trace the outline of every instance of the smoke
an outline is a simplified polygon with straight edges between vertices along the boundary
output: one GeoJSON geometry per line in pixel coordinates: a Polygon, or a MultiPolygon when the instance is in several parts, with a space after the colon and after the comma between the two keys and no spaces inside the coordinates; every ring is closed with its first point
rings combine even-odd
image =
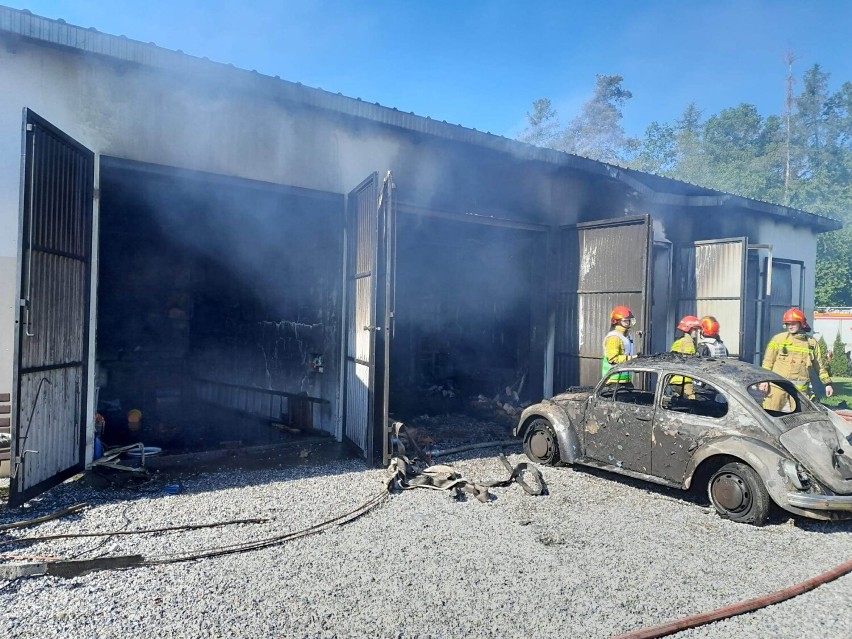
{"type": "Polygon", "coordinates": [[[669,241],[666,235],[663,219],[660,217],[655,217],[652,219],[653,229],[653,241],[658,242],[667,242],[669,241]]]}
{"type": "MultiPolygon", "coordinates": [[[[101,174],[102,314],[125,314],[111,324],[104,320],[99,329],[99,357],[110,356],[103,344],[119,343],[125,352],[162,346],[163,312],[189,327],[180,337],[195,370],[225,381],[334,396],[341,325],[343,212],[345,195],[371,173],[394,170],[398,201],[430,211],[487,216],[551,224],[557,209],[563,212],[577,208],[576,198],[557,186],[560,175],[519,161],[512,155],[349,116],[294,101],[294,86],[257,75],[176,57],[174,69],[162,70],[79,56],[71,87],[59,86],[56,90],[77,96],[76,121],[64,127],[104,155],[134,161],[128,170],[110,169],[107,161],[101,174]],[[128,283],[143,270],[149,272],[131,305],[140,312],[135,318],[122,304],[122,283],[107,275],[112,269],[128,283]],[[123,242],[124,256],[106,246],[122,234],[155,237],[149,244],[123,242]],[[326,377],[308,376],[308,364],[315,354],[324,355],[326,377]],[[179,288],[189,301],[183,309],[167,291],[179,288]],[[188,275],[175,276],[175,266],[185,264],[188,275]]],[[[400,331],[423,341],[406,347],[402,338],[394,342],[395,361],[421,361],[428,351],[448,365],[432,368],[430,375],[462,376],[499,389],[530,363],[531,308],[542,280],[544,235],[525,231],[495,230],[479,224],[435,223],[404,213],[407,250],[398,252],[400,331]]],[[[424,370],[415,370],[407,380],[417,380],[424,370]]],[[[318,97],[305,88],[309,100],[318,97]]]]}

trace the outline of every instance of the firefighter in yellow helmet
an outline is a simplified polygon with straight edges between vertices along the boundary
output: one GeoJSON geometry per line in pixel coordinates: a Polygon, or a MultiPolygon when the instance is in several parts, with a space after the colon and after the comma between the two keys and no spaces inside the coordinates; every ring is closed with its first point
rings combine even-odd
{"type": "MultiPolygon", "coordinates": [[[[630,308],[623,306],[617,306],[611,311],[610,322],[611,329],[604,339],[604,356],[602,360],[602,377],[605,377],[613,366],[635,358],[633,339],[629,334],[629,330],[635,323],[635,318],[630,308]]],[[[612,381],[618,383],[631,383],[630,373],[624,373],[616,376],[612,381]]]]}
{"type": "MultiPolygon", "coordinates": [[[[825,357],[815,339],[806,334],[810,329],[803,311],[798,308],[790,308],[784,314],[783,323],[786,330],[774,336],[767,345],[762,367],[772,371],[790,380],[800,392],[807,394],[811,368],[815,371],[825,388],[827,397],[834,395],[825,357]]],[[[765,383],[760,388],[769,393],[762,404],[766,410],[782,411],[787,404],[788,394],[776,386],[765,383]]]]}

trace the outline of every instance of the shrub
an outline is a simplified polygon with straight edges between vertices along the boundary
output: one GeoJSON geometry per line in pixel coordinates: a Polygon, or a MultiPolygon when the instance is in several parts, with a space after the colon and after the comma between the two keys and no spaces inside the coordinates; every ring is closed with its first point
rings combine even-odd
{"type": "Polygon", "coordinates": [[[832,348],[832,354],[829,366],[831,376],[836,377],[850,377],[852,370],[846,351],[845,344],[842,342],[839,331],[835,338],[832,348]]]}

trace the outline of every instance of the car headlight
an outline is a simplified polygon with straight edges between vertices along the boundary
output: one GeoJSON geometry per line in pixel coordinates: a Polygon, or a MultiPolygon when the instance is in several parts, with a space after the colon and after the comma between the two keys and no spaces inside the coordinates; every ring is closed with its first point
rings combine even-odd
{"type": "Polygon", "coordinates": [[[810,481],[808,476],[801,465],[791,460],[786,460],[782,462],[782,468],[785,475],[792,485],[799,490],[805,490],[808,486],[810,481]]]}

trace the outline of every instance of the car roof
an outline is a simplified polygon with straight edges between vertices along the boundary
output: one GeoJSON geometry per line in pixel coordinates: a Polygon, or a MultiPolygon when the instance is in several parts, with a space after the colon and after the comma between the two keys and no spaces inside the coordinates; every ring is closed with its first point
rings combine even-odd
{"type": "Polygon", "coordinates": [[[672,371],[687,373],[691,373],[699,377],[722,379],[734,384],[748,386],[754,383],[770,380],[783,380],[786,379],[769,370],[732,358],[706,358],[676,353],[663,353],[652,355],[641,355],[637,358],[621,364],[613,368],[640,368],[653,371],[667,372],[672,371]]]}

